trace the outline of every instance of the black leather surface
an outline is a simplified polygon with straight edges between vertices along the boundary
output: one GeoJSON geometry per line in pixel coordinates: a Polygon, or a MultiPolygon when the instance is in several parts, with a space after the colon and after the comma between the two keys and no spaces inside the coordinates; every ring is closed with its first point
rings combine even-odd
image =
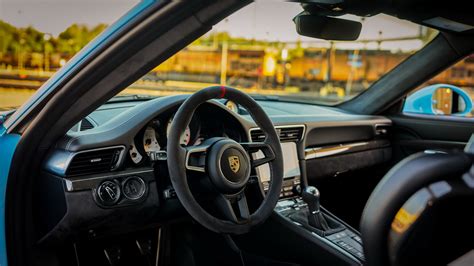
{"type": "Polygon", "coordinates": [[[464,173],[469,170],[472,163],[468,156],[463,153],[443,154],[432,154],[418,153],[404,159],[390,170],[376,187],[369,199],[363,213],[361,223],[361,230],[366,260],[366,265],[389,265],[388,250],[388,236],[392,221],[398,211],[410,196],[423,187],[440,180],[460,177],[464,173]]]}

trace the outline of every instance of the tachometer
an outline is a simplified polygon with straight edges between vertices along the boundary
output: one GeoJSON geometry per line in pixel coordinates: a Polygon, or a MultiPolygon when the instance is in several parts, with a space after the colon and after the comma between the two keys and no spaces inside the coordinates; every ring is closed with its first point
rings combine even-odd
{"type": "Polygon", "coordinates": [[[233,111],[233,112],[238,114],[239,113],[239,109],[238,105],[234,102],[230,100],[228,100],[225,104],[225,105],[229,110],[233,111]]]}
{"type": "Polygon", "coordinates": [[[144,133],[143,142],[144,151],[147,153],[154,152],[159,152],[161,148],[156,137],[156,133],[154,129],[151,127],[147,127],[144,133]]]}
{"type": "MultiPolygon", "coordinates": [[[[190,126],[187,126],[184,132],[181,137],[180,142],[181,145],[188,145],[191,139],[191,131],[189,127],[190,126]]],[[[169,135],[169,133],[171,126],[173,118],[171,118],[168,122],[166,132],[167,138],[169,135]]]]}

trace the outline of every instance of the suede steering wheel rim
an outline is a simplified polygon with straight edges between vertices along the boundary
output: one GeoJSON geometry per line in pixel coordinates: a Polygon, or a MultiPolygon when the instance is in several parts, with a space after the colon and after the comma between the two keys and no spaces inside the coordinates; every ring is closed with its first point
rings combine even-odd
{"type": "Polygon", "coordinates": [[[214,86],[200,90],[189,97],[179,108],[174,117],[168,138],[167,149],[168,157],[167,161],[171,182],[182,205],[195,220],[205,227],[214,232],[228,234],[242,234],[247,232],[253,227],[264,222],[271,214],[278,201],[283,180],[283,162],[280,141],[272,122],[260,106],[248,95],[238,90],[224,86],[214,86]],[[185,147],[181,146],[180,139],[184,129],[189,124],[196,109],[203,103],[215,98],[225,98],[233,101],[245,107],[267,138],[262,142],[256,142],[238,143],[227,138],[212,138],[197,146],[185,147]],[[225,219],[218,218],[206,211],[195,199],[189,187],[187,180],[187,171],[196,171],[205,172],[210,179],[218,194],[215,200],[225,219]],[[244,191],[250,176],[251,168],[269,163],[271,181],[270,186],[259,208],[250,215],[244,191]],[[193,165],[193,157],[205,158],[205,165],[193,165]],[[263,151],[264,158],[253,160],[251,154],[258,151],[263,151]]]}

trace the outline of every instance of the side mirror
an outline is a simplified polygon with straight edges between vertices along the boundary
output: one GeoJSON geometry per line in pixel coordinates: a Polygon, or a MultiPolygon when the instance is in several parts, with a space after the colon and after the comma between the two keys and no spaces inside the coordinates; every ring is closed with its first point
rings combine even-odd
{"type": "Polygon", "coordinates": [[[300,35],[315,38],[330,40],[335,40],[352,41],[357,39],[360,34],[362,25],[360,22],[337,18],[307,13],[309,12],[302,12],[296,16],[293,20],[296,26],[296,30],[300,35]]]}
{"type": "Polygon", "coordinates": [[[403,110],[403,112],[410,113],[414,113],[432,115],[446,115],[465,116],[470,114],[473,108],[473,104],[470,95],[465,91],[459,87],[447,84],[436,84],[425,87],[419,90],[407,97],[403,110]]]}

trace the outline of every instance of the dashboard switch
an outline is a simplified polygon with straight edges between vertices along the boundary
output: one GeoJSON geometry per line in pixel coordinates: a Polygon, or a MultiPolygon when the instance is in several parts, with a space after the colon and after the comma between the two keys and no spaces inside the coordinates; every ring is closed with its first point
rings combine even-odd
{"type": "Polygon", "coordinates": [[[163,195],[165,199],[169,199],[176,198],[177,196],[175,191],[174,188],[170,187],[168,188],[163,191],[163,195]]]}
{"type": "Polygon", "coordinates": [[[125,197],[131,200],[137,200],[141,198],[142,198],[145,193],[147,188],[145,182],[140,177],[136,176],[131,176],[124,180],[123,184],[122,185],[123,193],[125,197]]]}
{"type": "Polygon", "coordinates": [[[117,182],[109,180],[102,182],[98,187],[96,192],[99,200],[101,204],[106,205],[112,205],[116,203],[120,199],[121,191],[120,186],[117,182]]]}
{"type": "Polygon", "coordinates": [[[154,152],[149,152],[149,156],[151,161],[166,161],[167,159],[167,155],[166,151],[158,151],[154,152]]]}

